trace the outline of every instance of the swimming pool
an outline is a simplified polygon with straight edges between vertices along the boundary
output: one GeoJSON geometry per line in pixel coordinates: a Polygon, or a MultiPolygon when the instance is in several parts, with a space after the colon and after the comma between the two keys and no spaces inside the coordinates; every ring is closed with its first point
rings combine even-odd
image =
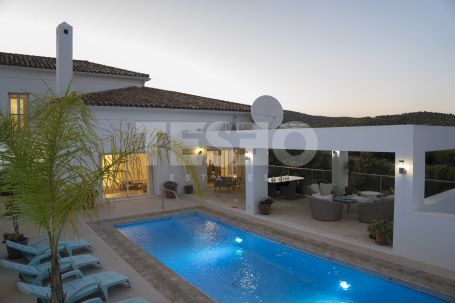
{"type": "Polygon", "coordinates": [[[198,212],[195,212],[114,227],[177,274],[216,301],[221,303],[228,302],[316,302],[320,303],[337,302],[382,302],[444,302],[432,296],[377,277],[277,243],[219,222],[198,212]]]}

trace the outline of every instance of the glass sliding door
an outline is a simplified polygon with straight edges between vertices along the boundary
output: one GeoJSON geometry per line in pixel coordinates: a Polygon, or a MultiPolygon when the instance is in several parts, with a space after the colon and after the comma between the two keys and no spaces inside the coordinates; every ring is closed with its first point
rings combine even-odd
{"type": "Polygon", "coordinates": [[[149,176],[149,167],[147,164],[147,156],[144,152],[140,154],[131,155],[128,157],[127,182],[128,196],[135,196],[140,195],[147,194],[148,190],[149,176]]]}
{"type": "MultiPolygon", "coordinates": [[[[149,177],[149,168],[146,153],[138,153],[140,154],[129,155],[126,162],[115,168],[118,172],[114,174],[112,170],[106,173],[103,179],[103,183],[102,184],[105,197],[110,198],[118,198],[142,195],[149,193],[149,186],[150,182],[149,177]]],[[[111,164],[113,155],[107,154],[102,157],[102,164],[105,165],[111,164]]]]}
{"type": "Polygon", "coordinates": [[[207,150],[207,172],[209,183],[213,176],[228,177],[238,177],[243,178],[244,174],[244,150],[238,149],[227,149],[225,150],[207,150]]]}

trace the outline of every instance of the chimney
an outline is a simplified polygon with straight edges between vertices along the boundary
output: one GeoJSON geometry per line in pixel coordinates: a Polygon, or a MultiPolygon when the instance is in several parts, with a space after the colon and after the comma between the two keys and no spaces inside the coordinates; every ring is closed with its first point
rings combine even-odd
{"type": "Polygon", "coordinates": [[[65,96],[71,82],[73,75],[73,30],[71,26],[65,22],[64,22],[57,26],[56,47],[56,90],[57,96],[61,97],[65,96]]]}

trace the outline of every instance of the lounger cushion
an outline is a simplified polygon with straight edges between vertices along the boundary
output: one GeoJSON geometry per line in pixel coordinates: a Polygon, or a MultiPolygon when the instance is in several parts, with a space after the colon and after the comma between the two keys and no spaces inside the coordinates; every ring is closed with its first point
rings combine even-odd
{"type": "MultiPolygon", "coordinates": [[[[63,289],[68,301],[73,302],[81,299],[100,290],[101,290],[105,299],[108,300],[108,289],[112,286],[126,282],[130,286],[129,277],[116,272],[111,271],[107,272],[102,272],[83,277],[64,284],[63,289]]],[[[51,291],[50,287],[45,287],[28,284],[19,281],[17,284],[18,289],[22,292],[29,295],[46,300],[50,300],[51,291]]]]}
{"type": "MultiPolygon", "coordinates": [[[[132,298],[130,298],[123,300],[115,302],[117,303],[150,303],[149,301],[141,297],[136,297],[132,298]]],[[[99,298],[94,298],[81,302],[84,303],[103,303],[103,301],[99,298]]]]}
{"type": "Polygon", "coordinates": [[[13,262],[6,260],[0,260],[0,265],[5,268],[8,269],[14,270],[24,274],[31,275],[39,275],[42,271],[38,268],[34,266],[18,263],[13,262]]]}
{"type": "Polygon", "coordinates": [[[131,298],[116,302],[119,303],[148,303],[150,302],[145,299],[140,297],[134,297],[136,298],[131,298]]]}

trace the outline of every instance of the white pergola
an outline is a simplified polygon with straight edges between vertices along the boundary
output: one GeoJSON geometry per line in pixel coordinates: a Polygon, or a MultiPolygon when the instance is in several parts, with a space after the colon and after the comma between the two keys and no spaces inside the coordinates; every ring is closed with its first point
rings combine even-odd
{"type": "Polygon", "coordinates": [[[333,154],[332,181],[341,186],[347,184],[347,173],[343,164],[347,159],[347,153],[351,151],[395,153],[395,162],[404,161],[405,173],[400,175],[397,164],[395,171],[395,196],[393,253],[398,255],[455,271],[455,235],[455,190],[447,192],[439,198],[428,200],[424,198],[425,178],[425,152],[432,151],[455,149],[455,127],[404,125],[395,126],[371,126],[328,128],[302,128],[267,130],[222,131],[191,133],[191,139],[182,139],[190,146],[202,146],[220,148],[242,148],[246,150],[246,177],[245,184],[247,213],[256,214],[258,201],[267,196],[268,149],[325,150],[340,151],[333,154]]]}

